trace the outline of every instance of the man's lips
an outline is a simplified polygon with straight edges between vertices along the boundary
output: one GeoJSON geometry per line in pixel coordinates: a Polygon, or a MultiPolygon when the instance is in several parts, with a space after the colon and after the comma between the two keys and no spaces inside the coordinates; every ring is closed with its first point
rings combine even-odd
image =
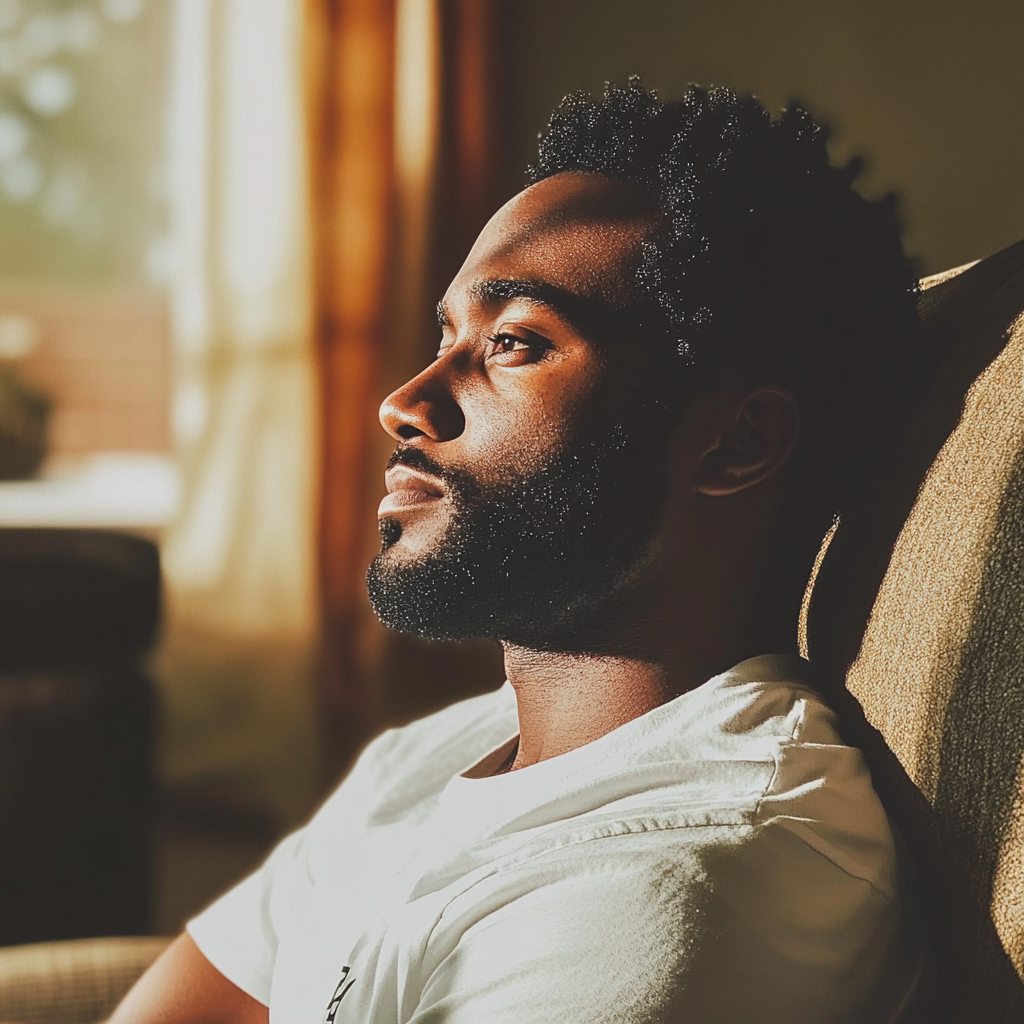
{"type": "Polygon", "coordinates": [[[406,466],[395,465],[385,473],[385,482],[389,493],[381,502],[378,509],[379,516],[415,506],[419,506],[440,500],[445,495],[442,486],[434,479],[406,466]]]}

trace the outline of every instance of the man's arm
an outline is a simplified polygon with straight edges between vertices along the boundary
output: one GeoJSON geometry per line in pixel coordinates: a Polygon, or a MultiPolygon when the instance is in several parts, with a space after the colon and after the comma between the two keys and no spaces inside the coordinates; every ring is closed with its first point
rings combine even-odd
{"type": "Polygon", "coordinates": [[[187,933],[182,933],[138,981],[115,1011],[108,1024],[267,1024],[269,1017],[268,1008],[233,984],[210,963],[187,933]]]}

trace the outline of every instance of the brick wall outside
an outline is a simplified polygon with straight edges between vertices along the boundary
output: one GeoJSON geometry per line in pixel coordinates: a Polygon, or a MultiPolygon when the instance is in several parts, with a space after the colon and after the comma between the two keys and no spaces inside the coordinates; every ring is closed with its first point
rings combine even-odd
{"type": "Polygon", "coordinates": [[[159,295],[109,293],[0,286],[0,325],[5,317],[25,317],[36,325],[37,344],[32,354],[14,361],[24,379],[48,395],[54,404],[50,428],[50,453],[56,457],[83,455],[99,451],[168,451],[170,443],[169,401],[171,384],[166,300],[159,295]]]}

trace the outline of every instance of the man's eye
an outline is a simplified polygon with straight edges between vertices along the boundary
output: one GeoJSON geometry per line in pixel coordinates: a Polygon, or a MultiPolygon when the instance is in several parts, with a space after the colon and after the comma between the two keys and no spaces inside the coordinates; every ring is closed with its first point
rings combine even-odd
{"type": "Polygon", "coordinates": [[[506,353],[514,351],[529,348],[529,344],[526,339],[510,334],[504,333],[500,333],[489,338],[492,347],[491,350],[494,353],[506,353]]]}
{"type": "Polygon", "coordinates": [[[524,337],[502,332],[488,338],[487,358],[496,360],[503,365],[519,365],[539,360],[551,345],[535,336],[524,337]]]}

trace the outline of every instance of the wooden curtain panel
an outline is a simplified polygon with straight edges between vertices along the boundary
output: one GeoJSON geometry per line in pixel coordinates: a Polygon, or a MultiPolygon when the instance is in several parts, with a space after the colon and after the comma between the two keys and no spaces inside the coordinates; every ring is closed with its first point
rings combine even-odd
{"type": "Polygon", "coordinates": [[[370,499],[369,472],[370,433],[377,429],[374,402],[384,335],[391,239],[394,0],[308,0],[310,122],[317,348],[321,389],[320,574],[324,652],[320,681],[320,702],[335,745],[347,749],[365,732],[365,655],[361,648],[362,602],[359,589],[370,499]]]}
{"type": "Polygon", "coordinates": [[[382,468],[392,445],[377,423],[378,404],[392,388],[429,360],[437,343],[432,310],[476,234],[501,200],[500,147],[497,135],[498,92],[491,70],[498,22],[496,0],[308,0],[311,123],[317,275],[316,296],[322,407],[321,511],[320,550],[324,648],[320,703],[339,762],[345,762],[371,733],[496,679],[494,651],[425,644],[387,632],[377,624],[365,594],[364,570],[379,544],[374,509],[383,492],[382,468]]]}
{"type": "Polygon", "coordinates": [[[501,88],[500,69],[509,67],[508,41],[502,39],[507,9],[495,0],[442,0],[439,6],[444,56],[441,85],[442,105],[432,261],[434,296],[438,299],[462,263],[479,231],[508,195],[503,169],[506,140],[501,131],[506,97],[501,88]]]}

